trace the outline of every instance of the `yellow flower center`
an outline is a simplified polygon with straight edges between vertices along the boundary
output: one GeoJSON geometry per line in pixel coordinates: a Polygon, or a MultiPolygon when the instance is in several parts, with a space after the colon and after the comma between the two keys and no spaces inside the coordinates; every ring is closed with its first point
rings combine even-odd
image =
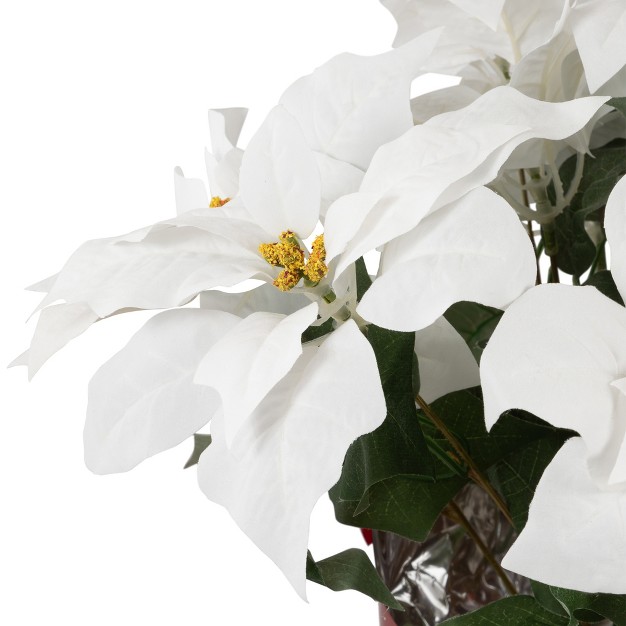
{"type": "Polygon", "coordinates": [[[328,268],[325,263],[326,252],[325,251],[323,234],[316,237],[312,244],[312,250],[308,258],[305,258],[305,253],[293,231],[284,231],[279,237],[279,241],[274,243],[262,243],[259,247],[260,255],[271,265],[283,268],[272,284],[282,291],[288,291],[294,288],[303,277],[311,287],[317,284],[328,274],[328,268]]]}
{"type": "Polygon", "coordinates": [[[218,208],[223,206],[230,201],[231,198],[226,198],[222,199],[221,197],[217,196],[213,196],[210,201],[210,205],[209,203],[210,208],[218,208]]]}

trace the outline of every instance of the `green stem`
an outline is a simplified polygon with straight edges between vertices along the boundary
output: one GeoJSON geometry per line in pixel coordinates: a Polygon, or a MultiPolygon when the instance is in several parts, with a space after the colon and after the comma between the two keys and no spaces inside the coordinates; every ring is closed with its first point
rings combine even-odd
{"type": "Polygon", "coordinates": [[[468,473],[468,477],[482,487],[491,498],[510,524],[514,526],[513,520],[507,506],[502,497],[492,485],[488,479],[482,471],[477,465],[453,433],[448,429],[446,425],[436,414],[420,395],[418,394],[415,399],[423,412],[439,430],[450,444],[458,455],[465,463],[469,469],[468,473]]]}
{"type": "Polygon", "coordinates": [[[458,505],[453,501],[451,501],[444,512],[453,522],[457,523],[462,527],[475,543],[487,561],[488,561],[511,595],[517,595],[518,591],[494,555],[471,524],[458,505]]]}

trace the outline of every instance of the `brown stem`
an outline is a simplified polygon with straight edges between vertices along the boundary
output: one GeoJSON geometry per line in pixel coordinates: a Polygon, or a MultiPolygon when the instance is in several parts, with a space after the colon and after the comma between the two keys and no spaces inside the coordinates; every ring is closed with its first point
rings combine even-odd
{"type": "Polygon", "coordinates": [[[517,590],[502,567],[488,547],[466,517],[459,506],[453,501],[451,501],[444,512],[452,521],[457,523],[462,527],[475,543],[485,558],[490,564],[505,586],[508,592],[512,595],[517,595],[517,590]]]}
{"type": "Polygon", "coordinates": [[[448,429],[444,422],[439,418],[419,394],[414,398],[424,413],[443,435],[452,446],[461,459],[465,462],[469,469],[468,476],[475,482],[482,487],[491,498],[510,524],[514,526],[513,520],[507,506],[502,497],[493,486],[452,432],[448,429]]]}

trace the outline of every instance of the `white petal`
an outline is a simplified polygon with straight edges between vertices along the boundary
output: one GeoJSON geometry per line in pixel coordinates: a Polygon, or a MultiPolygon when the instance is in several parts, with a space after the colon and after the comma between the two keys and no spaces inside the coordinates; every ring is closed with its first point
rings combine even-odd
{"type": "MultiPolygon", "coordinates": [[[[364,178],[360,192],[380,194],[380,199],[360,221],[358,231],[346,248],[337,268],[338,273],[365,253],[414,228],[426,214],[457,199],[469,191],[493,180],[502,166],[518,146],[532,138],[563,139],[582,129],[607,99],[603,97],[580,98],[574,101],[554,104],[531,99],[509,87],[500,87],[490,91],[464,109],[439,115],[420,126],[416,126],[397,140],[381,147],[377,152],[364,178]]],[[[331,243],[333,238],[347,239],[342,233],[329,233],[329,259],[340,250],[331,243]]],[[[335,207],[329,207],[329,219],[335,207]]]]}
{"type": "Polygon", "coordinates": [[[429,56],[439,37],[439,31],[433,31],[415,39],[401,48],[376,56],[366,57],[345,53],[333,58],[310,75],[299,79],[281,96],[281,102],[298,120],[311,147],[336,159],[350,163],[362,169],[366,169],[376,149],[381,145],[398,137],[413,125],[409,105],[410,85],[429,56]]]}
{"type": "Polygon", "coordinates": [[[373,351],[354,323],[350,320],[330,335],[319,348],[307,347],[294,368],[272,391],[251,417],[248,428],[244,428],[230,451],[225,445],[222,419],[216,417],[212,424],[213,443],[201,456],[198,468],[200,486],[208,498],[226,507],[239,526],[282,570],[300,595],[305,598],[305,568],[310,514],[316,502],[339,478],[345,454],[353,440],[379,426],[387,413],[373,351]]]}
{"type": "Polygon", "coordinates": [[[195,209],[205,208],[209,206],[209,201],[204,182],[199,179],[186,178],[183,173],[181,167],[176,167],[174,171],[175,195],[177,214],[181,214],[187,211],[195,209]]]}
{"type": "MultiPolygon", "coordinates": [[[[146,309],[167,308],[184,304],[201,291],[218,286],[229,286],[251,277],[272,278],[268,271],[272,269],[258,254],[256,247],[262,240],[258,228],[249,228],[247,221],[216,219],[204,229],[186,226],[177,227],[160,224],[151,231],[142,231],[143,239],[127,241],[124,237],[96,240],[85,243],[70,257],[43,303],[44,307],[60,299],[69,303],[84,302],[100,317],[105,317],[122,308],[139,308],[146,309]]],[[[189,212],[181,216],[180,220],[194,220],[194,216],[189,212]]]]}
{"type": "Polygon", "coordinates": [[[506,0],[450,0],[450,2],[466,12],[467,14],[477,18],[483,22],[493,30],[495,31],[500,20],[500,16],[506,0]]]}
{"type": "Polygon", "coordinates": [[[98,370],[89,384],[89,400],[84,434],[85,460],[90,470],[99,474],[127,471],[148,457],[174,446],[193,434],[208,422],[220,403],[218,395],[211,389],[193,384],[193,377],[198,364],[211,345],[238,322],[239,318],[227,313],[195,309],[183,309],[161,313],[153,317],[134,336],[126,346],[98,370]]]}
{"type": "Polygon", "coordinates": [[[214,290],[202,292],[200,296],[200,307],[207,309],[215,309],[229,312],[243,318],[253,313],[261,311],[289,315],[307,306],[311,301],[302,294],[291,292],[282,292],[272,285],[267,283],[258,287],[245,292],[235,293],[230,293],[214,290]]]}
{"type": "Polygon", "coordinates": [[[309,147],[298,123],[283,107],[277,106],[270,113],[259,130],[251,140],[242,160],[240,178],[241,195],[247,208],[257,222],[268,232],[277,235],[284,230],[292,230],[303,239],[308,237],[317,224],[319,217],[321,190],[320,176],[313,152],[309,147]]]}
{"type": "Polygon", "coordinates": [[[233,149],[236,145],[248,112],[248,108],[225,108],[223,109],[210,109],[208,113],[209,128],[211,140],[211,149],[217,160],[221,161],[229,151],[233,149]]]}
{"type": "Polygon", "coordinates": [[[46,293],[50,291],[58,275],[59,274],[55,274],[34,284],[27,287],[26,289],[30,291],[38,292],[42,292],[46,293]]]}
{"type": "Polygon", "coordinates": [[[393,46],[401,45],[431,29],[444,26],[444,31],[429,63],[429,71],[454,74],[474,61],[496,55],[513,61],[510,43],[506,33],[495,32],[482,21],[473,17],[447,0],[381,0],[383,5],[390,10],[398,24],[398,31],[393,46]]]}
{"type": "Polygon", "coordinates": [[[242,159],[244,152],[238,148],[234,148],[225,154],[223,158],[219,161],[212,154],[205,150],[205,161],[210,190],[212,196],[217,196],[223,199],[235,197],[239,190],[239,179],[242,159]]]}
{"type": "Polygon", "coordinates": [[[41,311],[28,354],[28,361],[29,379],[31,379],[48,359],[70,341],[84,332],[88,327],[100,318],[86,303],[78,302],[69,304],[58,304],[48,307],[41,311]]]}
{"type": "Polygon", "coordinates": [[[604,223],[611,254],[611,272],[622,298],[626,298],[626,180],[626,176],[623,176],[611,192],[606,205],[604,223]]]}
{"type": "Polygon", "coordinates": [[[197,369],[194,382],[212,387],[220,394],[223,403],[226,443],[230,447],[235,437],[253,411],[276,384],[287,374],[302,352],[301,335],[317,318],[318,304],[313,303],[289,316],[263,312],[253,313],[244,319],[208,351],[197,369]]]}
{"type": "Polygon", "coordinates": [[[335,159],[321,152],[315,152],[316,161],[319,169],[321,180],[321,188],[322,204],[320,213],[323,222],[328,206],[337,199],[349,194],[357,192],[363,179],[364,171],[349,163],[335,159]]]}
{"type": "Polygon", "coordinates": [[[597,480],[606,481],[610,475],[626,431],[626,420],[622,411],[626,406],[625,398],[611,383],[623,377],[626,370],[626,310],[591,287],[575,287],[563,285],[542,285],[530,290],[508,308],[493,334],[481,358],[481,379],[485,404],[486,427],[491,428],[503,411],[513,408],[526,410],[558,427],[574,429],[583,437],[590,454],[590,469],[597,480]]]}
{"type": "Polygon", "coordinates": [[[427,217],[412,231],[388,244],[383,253],[378,277],[364,296],[358,308],[359,314],[375,324],[395,330],[409,331],[424,328],[435,321],[453,303],[464,300],[473,301],[502,309],[535,283],[536,269],[534,252],[527,233],[515,213],[504,200],[488,189],[481,187],[427,217]]]}
{"type": "Polygon", "coordinates": [[[415,349],[418,359],[420,386],[420,395],[426,402],[430,403],[449,393],[481,384],[478,365],[465,341],[444,317],[440,317],[433,324],[415,333],[415,349]]]}
{"type": "Polygon", "coordinates": [[[601,491],[592,479],[585,463],[586,450],[582,439],[575,437],[564,444],[542,476],[530,507],[528,521],[524,529],[502,562],[505,568],[546,584],[585,592],[626,594],[626,578],[623,571],[626,558],[626,491],[601,491]]]}
{"type": "Polygon", "coordinates": [[[589,90],[593,93],[626,65],[626,47],[624,43],[626,36],[626,4],[621,0],[588,0],[584,2],[578,2],[571,14],[572,27],[585,70],[589,90]]]}
{"type": "Polygon", "coordinates": [[[422,124],[435,116],[445,112],[455,111],[469,105],[480,96],[479,92],[463,84],[461,84],[429,92],[411,99],[411,107],[414,124],[422,124]]]}

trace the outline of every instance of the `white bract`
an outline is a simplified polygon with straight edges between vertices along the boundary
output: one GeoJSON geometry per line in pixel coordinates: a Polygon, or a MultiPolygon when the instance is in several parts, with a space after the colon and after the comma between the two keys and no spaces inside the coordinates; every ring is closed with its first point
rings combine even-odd
{"type": "Polygon", "coordinates": [[[556,426],[576,430],[581,437],[568,442],[557,455],[542,477],[529,511],[528,523],[503,562],[504,567],[551,585],[592,592],[626,593],[623,564],[626,554],[626,445],[626,309],[608,299],[593,287],[574,287],[563,285],[542,285],[531,290],[516,301],[505,313],[482,356],[481,373],[487,428],[492,427],[502,412],[511,408],[524,409],[556,426]],[[580,565],[593,561],[592,573],[580,565]]]}
{"type": "Polygon", "coordinates": [[[371,322],[397,330],[417,330],[431,324],[454,302],[466,299],[502,308],[534,284],[536,271],[534,254],[526,233],[509,204],[482,186],[495,179],[502,167],[526,167],[535,153],[526,143],[534,139],[564,140],[584,128],[608,98],[591,97],[555,104],[533,100],[506,86],[489,92],[464,109],[435,117],[378,150],[358,192],[341,198],[330,207],[326,220],[328,258],[338,257],[336,275],[369,250],[385,244],[378,277],[358,308],[358,313],[371,322]]]}

